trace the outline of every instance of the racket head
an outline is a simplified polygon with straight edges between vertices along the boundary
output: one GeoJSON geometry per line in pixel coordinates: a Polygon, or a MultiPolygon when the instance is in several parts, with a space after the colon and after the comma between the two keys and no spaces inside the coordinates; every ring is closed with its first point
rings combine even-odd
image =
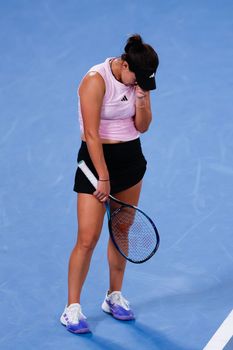
{"type": "MultiPolygon", "coordinates": [[[[159,247],[160,239],[158,231],[154,223],[149,216],[140,209],[132,205],[121,202],[117,200],[119,207],[112,212],[108,208],[108,227],[111,238],[116,248],[124,258],[133,263],[140,264],[150,259],[155,254],[159,247]]],[[[111,198],[115,201],[115,198],[111,198]]]]}

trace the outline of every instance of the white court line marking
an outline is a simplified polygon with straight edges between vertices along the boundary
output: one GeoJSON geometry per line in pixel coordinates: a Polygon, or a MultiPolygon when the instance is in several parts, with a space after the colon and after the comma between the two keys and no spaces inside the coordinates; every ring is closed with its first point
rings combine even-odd
{"type": "Polygon", "coordinates": [[[233,309],[231,312],[218,329],[208,343],[203,349],[204,350],[223,350],[224,346],[226,345],[233,335],[233,309]]]}

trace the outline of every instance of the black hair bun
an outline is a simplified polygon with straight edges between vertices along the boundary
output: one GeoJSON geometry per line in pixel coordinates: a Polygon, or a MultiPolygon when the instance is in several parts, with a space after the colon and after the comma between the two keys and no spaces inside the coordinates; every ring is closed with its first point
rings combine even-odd
{"type": "Polygon", "coordinates": [[[127,41],[126,45],[124,49],[127,54],[131,49],[133,49],[138,50],[139,48],[139,50],[143,48],[143,41],[140,35],[139,34],[135,34],[130,37],[129,38],[127,41]]]}
{"type": "MultiPolygon", "coordinates": [[[[147,76],[149,76],[156,72],[159,62],[158,56],[153,47],[148,44],[144,42],[139,34],[135,34],[130,36],[127,41],[125,47],[125,53],[122,54],[121,57],[122,60],[128,62],[129,70],[135,73],[141,71],[147,71],[147,76]]],[[[148,90],[156,88],[154,87],[150,87],[148,90]]],[[[153,85],[155,87],[155,81],[153,85]]]]}

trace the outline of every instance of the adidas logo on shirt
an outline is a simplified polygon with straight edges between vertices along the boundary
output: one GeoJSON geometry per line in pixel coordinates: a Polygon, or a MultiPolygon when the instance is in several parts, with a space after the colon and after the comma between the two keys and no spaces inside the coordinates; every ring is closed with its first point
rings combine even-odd
{"type": "Polygon", "coordinates": [[[127,97],[124,95],[124,97],[120,100],[123,101],[128,101],[127,97]]]}

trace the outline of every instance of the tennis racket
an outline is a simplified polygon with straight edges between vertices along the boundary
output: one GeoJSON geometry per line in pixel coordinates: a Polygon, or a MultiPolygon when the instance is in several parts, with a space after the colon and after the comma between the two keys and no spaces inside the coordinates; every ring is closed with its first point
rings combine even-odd
{"type": "MultiPolygon", "coordinates": [[[[160,239],[158,231],[154,223],[149,216],[140,209],[133,205],[128,204],[121,201],[109,194],[109,200],[105,202],[106,209],[108,217],[108,225],[110,236],[116,248],[122,256],[132,263],[142,263],[150,259],[155,253],[158,250],[160,239]],[[114,207],[114,210],[110,209],[114,207]]],[[[96,189],[98,181],[84,161],[80,161],[78,165],[88,179],[96,189]]]]}

